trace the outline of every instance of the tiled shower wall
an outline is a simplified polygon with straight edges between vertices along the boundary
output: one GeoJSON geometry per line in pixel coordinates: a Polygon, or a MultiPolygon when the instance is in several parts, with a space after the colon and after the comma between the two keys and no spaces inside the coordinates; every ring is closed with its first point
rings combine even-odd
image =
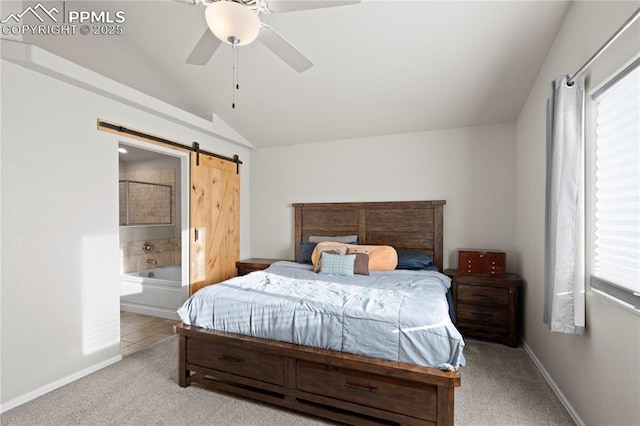
{"type": "MultiPolygon", "coordinates": [[[[142,170],[124,171],[119,172],[119,180],[130,180],[158,184],[162,184],[171,186],[170,205],[170,223],[175,223],[176,201],[176,170],[172,168],[170,169],[142,170]]],[[[120,223],[124,224],[124,216],[125,212],[124,207],[124,187],[121,183],[120,188],[120,223]]],[[[150,194],[148,188],[147,191],[139,192],[132,192],[129,196],[138,196],[143,197],[143,200],[131,201],[137,204],[150,200],[150,194]]],[[[154,221],[146,220],[142,220],[138,223],[151,223],[154,221]]],[[[160,223],[165,223],[168,221],[164,218],[160,223]]]]}
{"type": "Polygon", "coordinates": [[[127,273],[171,265],[181,265],[181,242],[180,238],[162,238],[160,239],[141,240],[129,241],[121,241],[120,246],[122,261],[122,272],[127,273]],[[154,249],[149,253],[143,252],[143,247],[146,242],[151,243],[154,249]],[[153,260],[157,263],[148,262],[149,259],[153,260]]]}

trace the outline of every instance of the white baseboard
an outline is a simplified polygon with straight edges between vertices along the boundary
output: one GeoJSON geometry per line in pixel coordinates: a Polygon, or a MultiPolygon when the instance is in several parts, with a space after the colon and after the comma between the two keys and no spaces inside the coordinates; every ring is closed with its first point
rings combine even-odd
{"type": "Polygon", "coordinates": [[[120,306],[120,310],[122,311],[158,317],[179,321],[180,318],[175,310],[159,307],[123,302],[121,301],[120,306]]]}
{"type": "Polygon", "coordinates": [[[11,409],[28,402],[54,390],[95,372],[110,365],[122,360],[122,355],[118,355],[102,362],[65,377],[20,396],[0,405],[0,413],[3,413],[11,409]]]}
{"type": "Polygon", "coordinates": [[[585,424],[554,381],[541,362],[536,356],[528,344],[521,338],[521,344],[525,351],[529,356],[559,399],[577,425],[584,426],[585,424]]]}

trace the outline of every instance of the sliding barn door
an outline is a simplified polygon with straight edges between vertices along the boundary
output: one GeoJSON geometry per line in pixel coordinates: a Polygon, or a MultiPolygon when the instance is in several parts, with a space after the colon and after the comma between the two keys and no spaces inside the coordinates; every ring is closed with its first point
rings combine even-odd
{"type": "Polygon", "coordinates": [[[224,280],[237,275],[236,263],[239,259],[239,203],[240,177],[235,163],[200,154],[191,153],[190,242],[190,293],[192,294],[201,288],[224,280]]]}

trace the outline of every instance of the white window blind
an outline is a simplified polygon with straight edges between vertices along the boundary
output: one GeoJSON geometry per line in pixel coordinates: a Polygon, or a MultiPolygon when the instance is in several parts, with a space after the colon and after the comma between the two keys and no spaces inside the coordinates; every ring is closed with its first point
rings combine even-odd
{"type": "Polygon", "coordinates": [[[637,60],[594,94],[594,99],[597,103],[595,181],[595,228],[591,286],[640,310],[640,66],[640,60],[637,60]]]}

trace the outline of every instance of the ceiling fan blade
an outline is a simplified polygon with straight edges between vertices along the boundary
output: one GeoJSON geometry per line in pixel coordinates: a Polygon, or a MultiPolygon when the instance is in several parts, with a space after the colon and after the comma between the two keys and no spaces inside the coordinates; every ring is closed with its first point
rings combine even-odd
{"type": "Polygon", "coordinates": [[[192,65],[206,65],[215,52],[218,47],[222,42],[207,28],[185,62],[192,65]]]}
{"type": "Polygon", "coordinates": [[[172,0],[175,2],[181,3],[185,3],[194,6],[207,6],[209,2],[206,0],[172,0]]]}
{"type": "Polygon", "coordinates": [[[272,13],[280,13],[297,11],[302,10],[314,9],[347,5],[350,5],[360,3],[360,0],[267,0],[268,7],[272,13]]]}
{"type": "Polygon", "coordinates": [[[261,26],[261,30],[258,39],[261,42],[295,70],[299,72],[303,72],[313,66],[313,62],[303,54],[282,36],[270,27],[263,23],[261,26]]]}

